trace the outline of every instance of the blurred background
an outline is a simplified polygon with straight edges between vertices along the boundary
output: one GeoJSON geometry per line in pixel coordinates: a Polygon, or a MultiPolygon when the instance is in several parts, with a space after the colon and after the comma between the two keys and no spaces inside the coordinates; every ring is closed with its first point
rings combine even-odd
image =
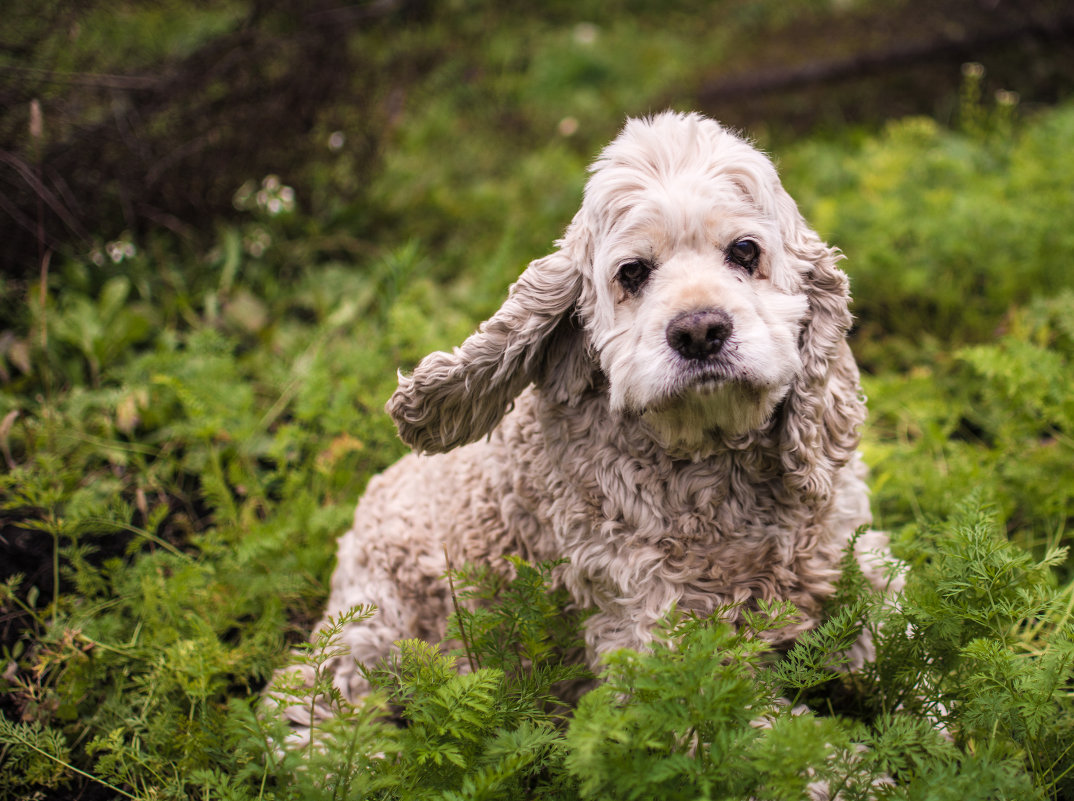
{"type": "Polygon", "coordinates": [[[244,183],[273,173],[295,191],[300,208],[366,239],[410,201],[400,198],[388,209],[371,193],[399,155],[418,148],[441,169],[493,176],[510,166],[496,159],[502,150],[517,164],[536,149],[557,146],[588,160],[625,117],[671,106],[701,110],[771,146],[800,135],[879,127],[885,120],[915,114],[951,124],[958,120],[963,63],[984,65],[979,90],[989,99],[997,89],[1015,93],[1022,111],[1057,103],[1074,87],[1074,11],[1062,0],[776,0],[653,3],[640,1],[513,3],[411,0],[371,0],[353,5],[329,0],[125,1],[7,0],[0,36],[0,257],[14,274],[35,274],[43,250],[76,255],[124,233],[136,239],[162,229],[200,246],[212,220],[235,218],[234,194],[244,183]]]}

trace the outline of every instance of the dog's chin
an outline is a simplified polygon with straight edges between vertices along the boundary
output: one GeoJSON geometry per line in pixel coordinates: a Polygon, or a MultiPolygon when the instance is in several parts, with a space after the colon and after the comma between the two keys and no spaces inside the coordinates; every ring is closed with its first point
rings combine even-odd
{"type": "Polygon", "coordinates": [[[767,424],[789,387],[766,386],[748,381],[705,376],[683,384],[662,398],[648,404],[641,414],[641,419],[646,423],[662,446],[671,452],[695,453],[702,452],[717,440],[727,436],[738,436],[761,428],[767,424]]]}

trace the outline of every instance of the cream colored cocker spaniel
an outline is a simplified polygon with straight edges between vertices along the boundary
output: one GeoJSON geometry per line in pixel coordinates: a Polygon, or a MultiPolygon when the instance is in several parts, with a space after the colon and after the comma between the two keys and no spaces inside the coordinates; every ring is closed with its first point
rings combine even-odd
{"type": "MultiPolygon", "coordinates": [[[[593,164],[582,206],[553,253],[528,265],[499,310],[453,353],[433,352],[404,376],[387,406],[403,440],[416,451],[370,481],[351,530],[342,537],[326,617],[358,604],[377,604],[378,616],[344,631],[352,656],[332,663],[336,683],[351,700],[369,689],[354,660],[375,664],[403,637],[440,638],[451,606],[445,561],[500,564],[508,552],[532,560],[570,559],[556,573],[576,604],[596,610],[584,625],[590,660],[611,649],[646,646],[655,622],[671,607],[704,615],[723,605],[787,598],[802,611],[802,623],[773,635],[779,645],[817,624],[838,573],[836,563],[855,529],[871,520],[863,471],[856,449],[865,410],[855,362],[845,339],[850,322],[847,278],[835,265],[840,256],[809,228],[766,157],[737,136],[698,114],[666,113],[629,122],[593,164]]],[[[859,557],[871,581],[882,586],[884,537],[873,532],[859,541],[859,557]]]]}

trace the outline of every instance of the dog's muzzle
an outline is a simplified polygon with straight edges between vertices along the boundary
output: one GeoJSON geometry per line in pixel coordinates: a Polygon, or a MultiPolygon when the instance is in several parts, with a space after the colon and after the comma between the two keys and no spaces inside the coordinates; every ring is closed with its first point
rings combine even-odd
{"type": "Polygon", "coordinates": [[[670,347],[683,358],[691,362],[706,362],[718,354],[733,331],[733,324],[727,313],[719,309],[704,309],[682,313],[671,320],[666,329],[666,339],[670,347]]]}

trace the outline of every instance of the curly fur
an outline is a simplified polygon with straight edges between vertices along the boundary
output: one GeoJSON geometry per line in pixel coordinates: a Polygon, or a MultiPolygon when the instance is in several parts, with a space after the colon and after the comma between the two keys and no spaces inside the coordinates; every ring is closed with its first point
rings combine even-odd
{"type": "MultiPolygon", "coordinates": [[[[835,266],[840,256],[808,227],[764,154],[699,114],[667,113],[629,123],[594,163],[580,210],[552,254],[529,264],[498,311],[453,353],[431,353],[400,384],[386,407],[413,453],[370,482],[351,529],[342,537],[327,615],[360,603],[375,603],[381,611],[374,621],[347,629],[345,639],[356,659],[374,663],[404,637],[439,638],[451,603],[443,576],[446,560],[497,563],[506,552],[537,561],[568,557],[557,576],[579,606],[594,608],[584,632],[591,660],[613,648],[645,646],[654,622],[672,606],[703,615],[726,603],[748,605],[759,599],[789,599],[802,611],[802,623],[772,636],[780,645],[817,623],[842,551],[854,529],[870,521],[864,470],[855,452],[865,411],[855,363],[845,340],[850,321],[847,277],[835,266]],[[676,315],[715,309],[732,327],[717,355],[692,363],[671,346],[667,328],[676,315]],[[638,292],[630,292],[617,277],[622,264],[641,258],[655,268],[638,292]],[[750,270],[730,260],[728,248],[745,238],[757,244],[760,254],[750,270]]],[[[368,689],[350,659],[334,663],[336,683],[352,699],[368,689]]],[[[885,538],[874,532],[861,540],[860,552],[885,552],[885,538]]],[[[868,575],[879,585],[882,570],[876,560],[862,559],[868,575]]]]}

